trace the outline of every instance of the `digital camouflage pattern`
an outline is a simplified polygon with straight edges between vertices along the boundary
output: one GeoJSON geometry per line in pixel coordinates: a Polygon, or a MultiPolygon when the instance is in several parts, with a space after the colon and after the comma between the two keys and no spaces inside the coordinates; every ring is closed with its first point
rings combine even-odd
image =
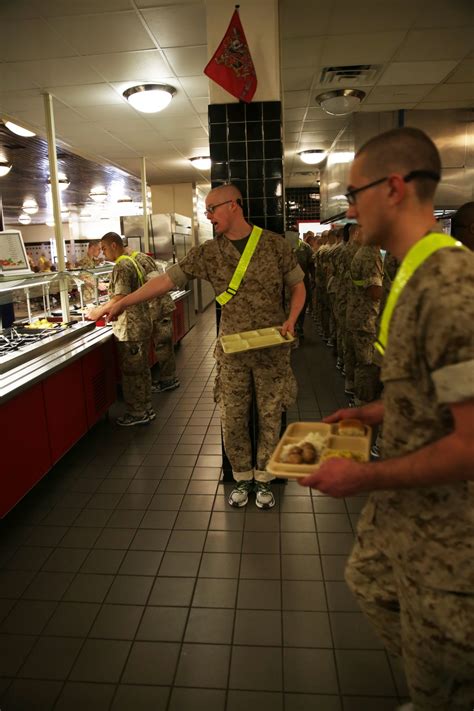
{"type": "Polygon", "coordinates": [[[149,339],[142,341],[118,341],[117,346],[119,358],[119,364],[121,372],[121,379],[123,398],[126,405],[127,412],[133,415],[144,415],[151,407],[151,378],[149,364],[149,339]]]}
{"type": "MultiPolygon", "coordinates": [[[[114,334],[119,341],[140,341],[149,340],[152,330],[149,306],[146,302],[131,306],[124,311],[112,324],[114,334]]],[[[142,284],[139,279],[136,268],[130,259],[125,259],[115,263],[109,284],[109,296],[126,295],[138,289],[142,284]]]]}
{"type": "MultiPolygon", "coordinates": [[[[249,401],[252,378],[255,385],[259,418],[264,425],[259,428],[264,433],[257,454],[258,477],[273,478],[264,472],[266,462],[278,440],[282,411],[296,398],[296,388],[287,348],[275,348],[260,352],[225,355],[218,340],[215,351],[217,363],[217,375],[215,387],[215,400],[220,404],[226,452],[234,472],[249,471],[248,453],[250,449],[250,438],[248,428],[249,409],[242,404],[249,401]],[[241,380],[246,384],[241,388],[241,380]]],[[[286,319],[282,303],[284,286],[292,287],[303,280],[304,276],[289,243],[277,234],[264,230],[238,291],[222,309],[219,331],[219,336],[282,324],[286,319]]],[[[174,284],[182,287],[189,279],[197,277],[209,280],[217,296],[227,289],[241,255],[229,239],[222,235],[191,249],[179,263],[166,270],[174,284]]]]}
{"type": "MultiPolygon", "coordinates": [[[[416,710],[449,709],[453,711],[470,710],[474,699],[474,482],[466,480],[447,485],[375,492],[371,494],[359,521],[357,542],[347,567],[347,580],[389,648],[399,647],[400,629],[403,640],[404,665],[416,710]],[[400,614],[394,605],[395,592],[400,604],[400,614]]],[[[448,404],[474,398],[474,254],[458,249],[442,249],[431,256],[412,276],[400,296],[392,316],[382,372],[384,412],[383,458],[397,457],[417,450],[453,432],[453,420],[448,404]]]]}
{"type": "Polygon", "coordinates": [[[353,257],[350,267],[350,277],[352,281],[348,295],[346,313],[346,326],[352,330],[366,331],[375,335],[377,318],[379,311],[379,302],[371,300],[366,288],[373,286],[382,286],[383,272],[382,260],[379,247],[364,245],[359,248],[353,257]],[[354,280],[363,281],[363,286],[354,285],[354,280]]]}

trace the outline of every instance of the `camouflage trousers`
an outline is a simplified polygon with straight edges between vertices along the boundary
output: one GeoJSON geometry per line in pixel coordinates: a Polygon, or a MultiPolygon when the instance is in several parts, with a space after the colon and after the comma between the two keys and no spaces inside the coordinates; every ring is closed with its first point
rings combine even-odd
{"type": "Polygon", "coordinates": [[[345,327],[343,338],[343,355],[345,375],[345,388],[348,390],[353,390],[354,386],[355,358],[355,353],[353,343],[353,333],[345,327]]]}
{"type": "Polygon", "coordinates": [[[397,553],[397,539],[404,531],[393,532],[380,516],[370,500],[360,516],[356,542],[346,568],[346,581],[389,652],[394,655],[401,656],[412,702],[416,711],[471,711],[474,705],[474,594],[461,594],[423,586],[423,580],[416,578],[416,567],[407,571],[399,563],[400,557],[397,553]]]}
{"type": "MultiPolygon", "coordinates": [[[[375,340],[375,334],[362,331],[350,331],[347,341],[347,358],[350,364],[354,363],[354,376],[353,387],[356,404],[362,404],[374,401],[378,396],[381,387],[380,382],[380,368],[374,363],[375,349],[373,344],[375,340]]],[[[348,372],[346,368],[346,384],[347,382],[348,372]]]]}
{"type": "Polygon", "coordinates": [[[159,321],[155,321],[153,325],[153,332],[152,336],[153,344],[159,370],[159,380],[162,381],[173,379],[176,375],[176,364],[173,341],[173,324],[171,318],[165,318],[159,321]]]}
{"type": "Polygon", "coordinates": [[[258,481],[270,481],[274,477],[266,471],[266,465],[278,442],[280,434],[282,412],[296,400],[296,382],[291,369],[289,348],[283,347],[226,356],[222,354],[217,356],[217,373],[214,393],[215,401],[219,403],[225,451],[232,467],[234,479],[249,479],[253,477],[258,481]],[[258,417],[258,439],[256,443],[256,462],[252,457],[252,446],[249,424],[250,409],[254,397],[258,417]]]}
{"type": "Polygon", "coordinates": [[[149,340],[144,341],[117,341],[119,359],[119,363],[122,379],[122,391],[127,410],[131,415],[141,415],[151,408],[151,378],[149,364],[149,340]]]}

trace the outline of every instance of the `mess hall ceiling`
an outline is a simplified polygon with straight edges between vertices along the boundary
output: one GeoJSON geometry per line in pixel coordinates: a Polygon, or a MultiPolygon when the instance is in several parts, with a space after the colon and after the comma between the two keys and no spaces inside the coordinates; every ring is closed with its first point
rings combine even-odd
{"type": "MultiPolygon", "coordinates": [[[[189,162],[189,157],[209,154],[207,108],[209,101],[208,79],[201,73],[208,60],[205,1],[197,0],[1,0],[0,9],[2,40],[0,47],[0,114],[46,135],[42,92],[53,94],[57,137],[60,142],[65,172],[73,182],[77,167],[80,186],[74,187],[80,200],[93,186],[93,181],[109,184],[115,167],[130,174],[130,189],[137,189],[141,155],[146,157],[149,184],[192,182],[204,185],[209,182],[209,172],[196,170],[189,162]],[[142,114],[133,109],[122,96],[123,90],[142,81],[172,84],[178,91],[169,106],[160,114],[142,114]],[[88,172],[80,160],[67,156],[67,149],[95,162],[88,172]]],[[[280,19],[286,184],[293,187],[314,184],[317,174],[302,163],[296,152],[310,148],[329,148],[351,118],[326,115],[314,100],[317,94],[331,89],[355,87],[367,92],[359,111],[373,112],[414,109],[474,108],[474,3],[470,0],[357,0],[280,0],[280,19]],[[365,67],[358,79],[340,81],[338,72],[323,70],[356,65],[365,67]]],[[[39,153],[36,157],[32,146],[27,154],[36,167],[30,168],[24,183],[14,172],[1,180],[0,190],[7,191],[8,208],[20,209],[27,187],[44,163],[44,150],[36,140],[39,153]]],[[[245,4],[239,10],[245,27],[245,4]]],[[[10,133],[7,142],[20,143],[10,133]]]]}

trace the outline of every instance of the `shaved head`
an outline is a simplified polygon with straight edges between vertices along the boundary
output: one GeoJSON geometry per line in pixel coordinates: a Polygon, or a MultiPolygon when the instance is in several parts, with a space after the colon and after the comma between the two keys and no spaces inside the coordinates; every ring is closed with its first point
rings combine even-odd
{"type": "Polygon", "coordinates": [[[240,201],[242,205],[242,195],[239,189],[235,185],[231,184],[226,184],[213,189],[210,192],[207,198],[212,199],[212,203],[222,202],[228,200],[240,201]]]}

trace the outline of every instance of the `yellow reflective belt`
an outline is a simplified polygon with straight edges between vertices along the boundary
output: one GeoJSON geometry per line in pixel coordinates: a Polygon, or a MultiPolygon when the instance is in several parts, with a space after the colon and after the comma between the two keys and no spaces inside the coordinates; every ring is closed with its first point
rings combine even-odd
{"type": "Polygon", "coordinates": [[[247,243],[232,277],[229,285],[226,290],[216,297],[216,301],[222,306],[226,304],[236,293],[244,276],[256,248],[263,230],[261,228],[254,226],[250,235],[247,243]]]}
{"type": "Polygon", "coordinates": [[[136,252],[133,252],[131,256],[126,255],[122,255],[116,260],[116,264],[117,263],[124,260],[131,260],[137,272],[138,277],[139,281],[140,284],[143,285],[145,280],[142,272],[137,263],[133,257],[137,255],[139,253],[135,251],[136,252]]]}
{"type": "Polygon", "coordinates": [[[408,252],[402,262],[392,285],[381,319],[378,337],[374,345],[381,354],[384,355],[388,340],[390,322],[396,305],[399,298],[408,281],[419,267],[434,253],[440,249],[452,247],[467,249],[462,243],[447,235],[439,233],[430,233],[415,244],[408,252]]]}
{"type": "Polygon", "coordinates": [[[356,286],[360,287],[364,287],[365,285],[365,281],[363,280],[357,280],[351,279],[353,284],[356,286]]]}

